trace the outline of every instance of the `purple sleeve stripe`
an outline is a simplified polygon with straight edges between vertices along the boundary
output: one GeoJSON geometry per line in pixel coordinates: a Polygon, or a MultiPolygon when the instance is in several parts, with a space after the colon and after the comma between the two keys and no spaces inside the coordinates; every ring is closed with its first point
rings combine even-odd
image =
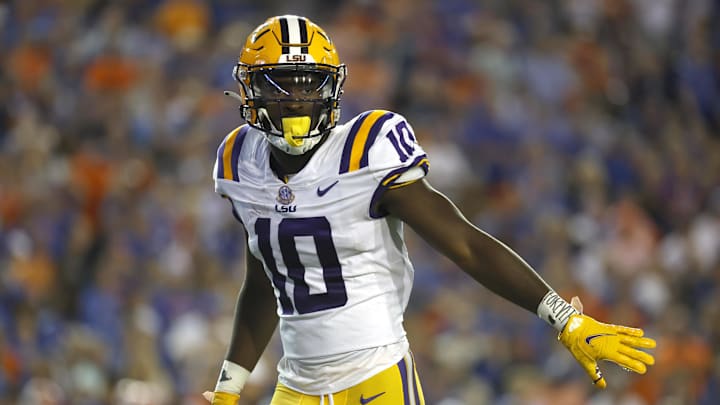
{"type": "Polygon", "coordinates": [[[349,171],[350,159],[355,138],[362,124],[367,117],[372,111],[367,111],[359,116],[354,123],[349,132],[346,140],[342,155],[340,166],[339,174],[345,173],[349,171]]]}
{"type": "Polygon", "coordinates": [[[243,145],[244,139],[249,129],[249,125],[244,125],[241,129],[237,136],[235,138],[231,158],[231,165],[232,176],[234,181],[239,181],[238,164],[239,156],[243,145]]]}
{"type": "Polygon", "coordinates": [[[388,112],[379,118],[372,126],[365,144],[360,162],[360,168],[367,167],[368,165],[369,151],[371,147],[374,143],[376,138],[385,122],[394,116],[393,112],[388,112]]]}
{"type": "Polygon", "coordinates": [[[389,214],[385,210],[379,209],[376,206],[380,199],[386,191],[395,185],[395,181],[405,172],[416,166],[420,166],[427,175],[428,169],[428,163],[426,154],[423,154],[414,159],[410,165],[398,168],[390,172],[381,180],[372,197],[369,208],[369,214],[371,218],[378,219],[389,214]]]}
{"type": "Polygon", "coordinates": [[[215,177],[216,179],[220,179],[223,178],[224,170],[224,165],[223,158],[225,146],[225,142],[223,141],[218,149],[217,154],[217,167],[215,177]]]}

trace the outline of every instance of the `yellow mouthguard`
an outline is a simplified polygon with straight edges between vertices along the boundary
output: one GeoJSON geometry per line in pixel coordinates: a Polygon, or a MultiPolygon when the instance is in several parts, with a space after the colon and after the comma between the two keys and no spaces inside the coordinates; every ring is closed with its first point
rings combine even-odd
{"type": "Polygon", "coordinates": [[[282,125],[284,137],[290,146],[297,147],[301,146],[304,142],[304,138],[295,138],[295,136],[304,136],[308,134],[310,129],[311,119],[309,116],[301,116],[299,117],[288,117],[282,118],[282,125]]]}

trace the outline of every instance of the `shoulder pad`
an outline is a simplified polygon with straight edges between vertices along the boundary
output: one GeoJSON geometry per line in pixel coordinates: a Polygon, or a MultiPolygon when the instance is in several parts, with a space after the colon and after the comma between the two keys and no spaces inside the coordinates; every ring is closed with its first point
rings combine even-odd
{"type": "Polygon", "coordinates": [[[348,133],[342,155],[339,174],[345,173],[361,169],[368,166],[368,157],[370,148],[374,143],[385,122],[398,115],[392,112],[384,110],[372,110],[362,113],[357,117],[348,133]]]}

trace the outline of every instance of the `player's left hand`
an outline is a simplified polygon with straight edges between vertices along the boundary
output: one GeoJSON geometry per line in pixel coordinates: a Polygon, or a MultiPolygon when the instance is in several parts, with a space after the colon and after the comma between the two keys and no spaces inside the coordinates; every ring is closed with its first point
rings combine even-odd
{"type": "Polygon", "coordinates": [[[206,391],[202,394],[204,398],[213,405],[238,405],[240,397],[238,394],[222,392],[216,392],[206,391]]]}
{"type": "Polygon", "coordinates": [[[647,370],[647,366],[654,364],[654,357],[636,348],[653,348],[657,345],[654,339],[643,337],[644,331],[637,328],[601,323],[590,317],[582,314],[582,305],[578,297],[573,297],[571,304],[580,314],[572,315],[558,338],[570,351],[581,365],[597,387],[604,389],[607,385],[597,363],[600,359],[614,362],[626,369],[643,375],[647,370]]]}

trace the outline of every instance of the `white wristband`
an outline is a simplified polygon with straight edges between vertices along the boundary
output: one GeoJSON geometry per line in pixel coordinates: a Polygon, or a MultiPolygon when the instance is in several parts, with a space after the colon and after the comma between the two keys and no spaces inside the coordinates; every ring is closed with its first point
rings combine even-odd
{"type": "Polygon", "coordinates": [[[557,330],[561,332],[569,320],[569,317],[575,314],[579,314],[579,312],[555,292],[551,290],[543,297],[537,308],[537,313],[540,318],[547,322],[557,330]]]}
{"type": "Polygon", "coordinates": [[[223,363],[220,374],[217,381],[215,389],[216,392],[226,392],[239,394],[243,388],[251,372],[239,365],[226,359],[223,363]]]}

